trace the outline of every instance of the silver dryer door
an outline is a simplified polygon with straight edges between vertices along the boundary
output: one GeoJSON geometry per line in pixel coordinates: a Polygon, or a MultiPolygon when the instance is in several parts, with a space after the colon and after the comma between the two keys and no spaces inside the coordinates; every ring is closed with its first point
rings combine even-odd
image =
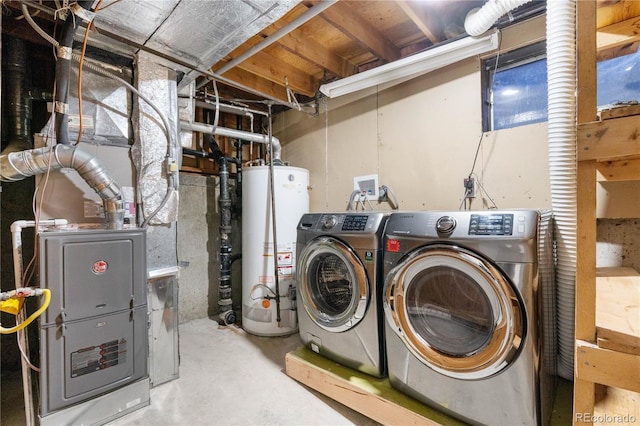
{"type": "Polygon", "coordinates": [[[522,301],[505,275],[493,264],[475,252],[455,246],[437,244],[423,247],[408,256],[389,272],[385,284],[384,306],[386,319],[391,327],[418,359],[431,368],[449,377],[472,380],[490,376],[507,367],[517,354],[524,339],[526,315],[522,301]]]}
{"type": "Polygon", "coordinates": [[[324,236],[312,240],[304,249],[299,260],[298,269],[298,291],[304,307],[309,316],[319,327],[332,332],[341,332],[349,329],[359,323],[365,314],[370,297],[370,288],[365,268],[352,249],[342,242],[334,238],[324,236]]]}

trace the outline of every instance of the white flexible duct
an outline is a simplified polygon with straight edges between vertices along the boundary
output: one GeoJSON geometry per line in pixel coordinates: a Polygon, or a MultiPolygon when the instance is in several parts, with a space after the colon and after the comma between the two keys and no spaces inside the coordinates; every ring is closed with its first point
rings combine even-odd
{"type": "Polygon", "coordinates": [[[0,156],[0,181],[9,182],[19,181],[31,176],[44,173],[48,170],[58,170],[64,168],[71,168],[76,170],[92,189],[102,198],[105,212],[105,218],[110,229],[121,229],[124,221],[124,201],[122,197],[120,188],[106,170],[96,158],[72,145],[57,144],[52,147],[47,147],[15,152],[0,156]]]}
{"type": "Polygon", "coordinates": [[[498,19],[512,10],[533,0],[490,0],[481,8],[470,11],[465,20],[464,26],[467,33],[471,36],[478,36],[489,30],[498,19]]]}
{"type": "MultiPolygon", "coordinates": [[[[576,94],[575,0],[555,0],[547,2],[546,32],[547,36],[548,102],[548,145],[551,195],[556,227],[557,257],[556,284],[557,291],[558,365],[558,375],[573,381],[574,371],[575,289],[577,238],[577,189],[576,94]]],[[[465,31],[472,36],[477,36],[487,31],[502,15],[532,0],[490,0],[482,9],[470,11],[465,21],[465,31]]]]}
{"type": "Polygon", "coordinates": [[[576,0],[555,0],[547,2],[547,19],[546,23],[547,41],[548,103],[548,139],[550,182],[553,209],[556,223],[557,261],[556,279],[557,295],[558,345],[559,350],[558,375],[573,381],[574,372],[575,288],[577,240],[577,186],[576,73],[576,31],[575,20],[576,0]]]}

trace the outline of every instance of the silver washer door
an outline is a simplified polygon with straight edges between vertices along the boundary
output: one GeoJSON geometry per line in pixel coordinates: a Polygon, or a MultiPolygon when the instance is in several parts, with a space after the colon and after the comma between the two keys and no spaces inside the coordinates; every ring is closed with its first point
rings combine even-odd
{"type": "Polygon", "coordinates": [[[303,251],[298,266],[298,290],[306,312],[316,324],[327,331],[342,332],[354,326],[364,317],[370,296],[369,284],[364,266],[350,247],[338,240],[330,237],[319,237],[308,244],[303,251]]]}
{"type": "Polygon", "coordinates": [[[384,303],[386,320],[415,356],[429,367],[449,377],[472,380],[490,376],[507,367],[517,354],[524,338],[525,327],[525,312],[522,302],[510,282],[495,265],[474,252],[460,247],[439,244],[423,247],[414,252],[390,271],[386,279],[384,303]]]}

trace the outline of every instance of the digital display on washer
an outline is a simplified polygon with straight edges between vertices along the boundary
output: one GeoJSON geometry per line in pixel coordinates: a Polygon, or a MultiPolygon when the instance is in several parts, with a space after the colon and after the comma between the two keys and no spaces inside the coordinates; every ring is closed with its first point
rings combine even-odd
{"type": "Polygon", "coordinates": [[[367,215],[347,215],[344,220],[341,230],[344,231],[365,231],[367,222],[369,216],[367,215]]]}
{"type": "Polygon", "coordinates": [[[513,214],[472,214],[471,217],[469,227],[469,235],[512,235],[513,229],[513,214]]]}

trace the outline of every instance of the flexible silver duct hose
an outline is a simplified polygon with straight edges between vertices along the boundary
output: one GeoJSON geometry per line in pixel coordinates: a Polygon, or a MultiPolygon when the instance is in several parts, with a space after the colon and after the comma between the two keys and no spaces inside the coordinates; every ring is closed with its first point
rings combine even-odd
{"type": "Polygon", "coordinates": [[[555,0],[547,2],[547,21],[546,25],[547,39],[548,105],[548,140],[550,183],[552,202],[556,225],[557,257],[556,284],[557,294],[558,344],[559,352],[558,373],[561,377],[572,380],[574,375],[575,317],[575,282],[577,259],[577,137],[576,122],[577,118],[576,95],[576,32],[575,21],[576,5],[575,0],[555,0]]]}
{"type": "Polygon", "coordinates": [[[466,33],[472,36],[479,36],[491,28],[497,20],[512,10],[533,0],[489,0],[482,8],[471,10],[465,19],[464,25],[466,33]]]}
{"type": "Polygon", "coordinates": [[[106,221],[110,229],[121,229],[124,221],[124,203],[120,189],[109,174],[95,157],[79,149],[75,146],[58,144],[52,147],[47,147],[15,152],[0,156],[0,181],[11,182],[19,181],[31,176],[44,173],[48,170],[58,170],[64,168],[74,168],[87,183],[103,200],[106,221]]]}

